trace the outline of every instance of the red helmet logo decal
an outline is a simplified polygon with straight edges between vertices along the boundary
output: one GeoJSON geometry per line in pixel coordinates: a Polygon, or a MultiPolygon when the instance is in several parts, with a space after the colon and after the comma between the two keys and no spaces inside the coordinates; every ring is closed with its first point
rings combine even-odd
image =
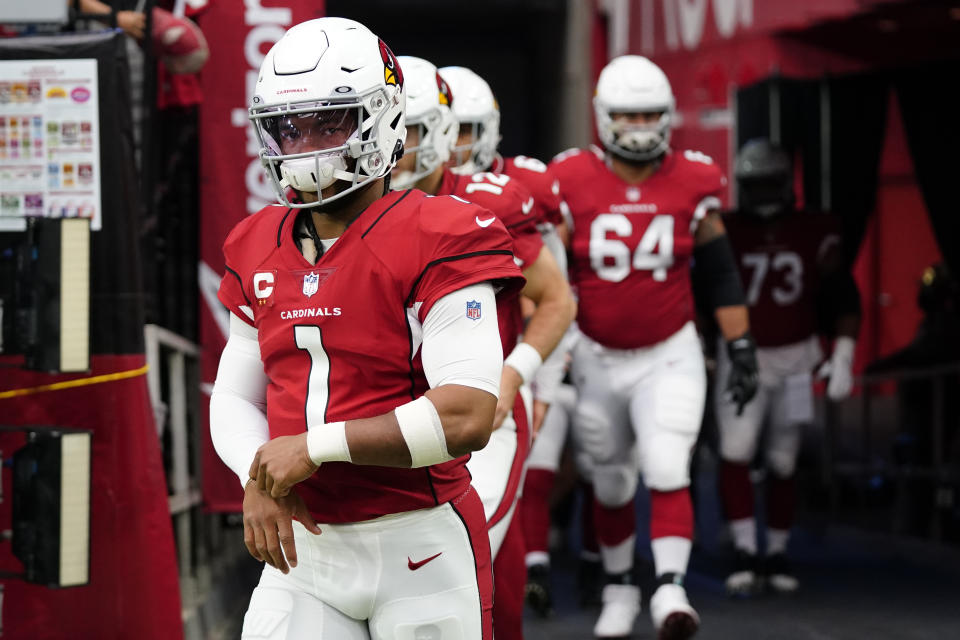
{"type": "Polygon", "coordinates": [[[403,84],[403,75],[399,64],[393,53],[382,39],[379,42],[380,53],[384,64],[384,80],[387,85],[391,85],[398,86],[402,88],[403,84]]]}
{"type": "Polygon", "coordinates": [[[440,75],[437,71],[436,78],[439,95],[439,104],[452,107],[453,97],[449,86],[444,79],[440,75]]]}

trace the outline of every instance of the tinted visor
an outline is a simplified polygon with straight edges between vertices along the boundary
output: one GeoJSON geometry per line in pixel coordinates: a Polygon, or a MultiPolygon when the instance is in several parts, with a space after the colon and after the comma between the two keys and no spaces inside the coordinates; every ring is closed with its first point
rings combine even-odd
{"type": "Polygon", "coordinates": [[[268,148],[275,155],[286,155],[331,150],[343,146],[358,130],[358,108],[353,108],[328,109],[295,113],[285,113],[260,119],[268,148]]]}

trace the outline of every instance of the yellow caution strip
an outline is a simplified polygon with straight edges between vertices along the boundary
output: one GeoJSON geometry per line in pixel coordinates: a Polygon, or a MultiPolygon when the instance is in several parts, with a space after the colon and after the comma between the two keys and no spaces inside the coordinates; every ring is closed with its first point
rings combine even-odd
{"type": "Polygon", "coordinates": [[[9,390],[0,392],[0,399],[4,399],[46,392],[93,385],[116,381],[145,375],[149,369],[149,365],[145,365],[140,368],[65,381],[32,387],[9,390]]]}

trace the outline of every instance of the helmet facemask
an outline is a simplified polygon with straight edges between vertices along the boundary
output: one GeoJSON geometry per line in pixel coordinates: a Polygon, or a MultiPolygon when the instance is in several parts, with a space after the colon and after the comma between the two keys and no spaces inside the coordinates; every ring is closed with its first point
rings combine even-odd
{"type": "Polygon", "coordinates": [[[402,139],[393,150],[381,149],[375,133],[380,130],[380,121],[391,112],[387,107],[389,99],[382,89],[376,88],[364,94],[350,98],[337,97],[316,101],[291,102],[286,104],[256,106],[249,111],[261,146],[260,156],[279,200],[285,206],[297,208],[321,206],[359,188],[367,181],[383,176],[402,154],[402,139]],[[290,200],[288,188],[303,193],[316,193],[316,201],[300,203],[290,200]],[[336,190],[328,189],[339,181],[343,184],[336,190]]]}
{"type": "Polygon", "coordinates": [[[413,170],[400,170],[399,166],[395,170],[391,180],[391,188],[399,190],[413,187],[417,182],[429,175],[449,160],[457,125],[449,111],[445,113],[438,107],[421,117],[415,122],[408,122],[408,131],[416,127],[416,145],[406,146],[404,153],[414,157],[413,170]]]}
{"type": "Polygon", "coordinates": [[[742,210],[761,219],[771,219],[791,210],[793,203],[792,185],[787,177],[772,176],[765,178],[743,179],[739,180],[739,205],[742,210]]]}
{"type": "Polygon", "coordinates": [[[461,139],[468,129],[470,133],[470,141],[455,146],[453,152],[453,161],[454,165],[450,170],[460,175],[468,175],[487,170],[492,165],[496,155],[496,150],[499,143],[499,114],[495,114],[478,121],[461,121],[460,126],[461,139]]]}
{"type": "MultiPolygon", "coordinates": [[[[643,123],[631,122],[625,119],[616,119],[616,113],[606,109],[600,104],[595,105],[598,128],[602,142],[608,151],[629,161],[648,162],[656,159],[663,155],[669,148],[672,114],[669,108],[659,111],[660,115],[655,121],[643,123]]],[[[652,111],[646,113],[657,113],[652,111]]]]}

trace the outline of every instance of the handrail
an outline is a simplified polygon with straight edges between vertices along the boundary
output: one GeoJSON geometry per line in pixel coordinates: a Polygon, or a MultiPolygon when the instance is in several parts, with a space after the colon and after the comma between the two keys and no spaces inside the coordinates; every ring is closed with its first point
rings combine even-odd
{"type": "Polygon", "coordinates": [[[960,372],[960,362],[949,363],[919,368],[900,368],[887,371],[861,374],[856,380],[862,384],[882,382],[886,381],[919,379],[938,376],[956,372],[960,372]]]}

